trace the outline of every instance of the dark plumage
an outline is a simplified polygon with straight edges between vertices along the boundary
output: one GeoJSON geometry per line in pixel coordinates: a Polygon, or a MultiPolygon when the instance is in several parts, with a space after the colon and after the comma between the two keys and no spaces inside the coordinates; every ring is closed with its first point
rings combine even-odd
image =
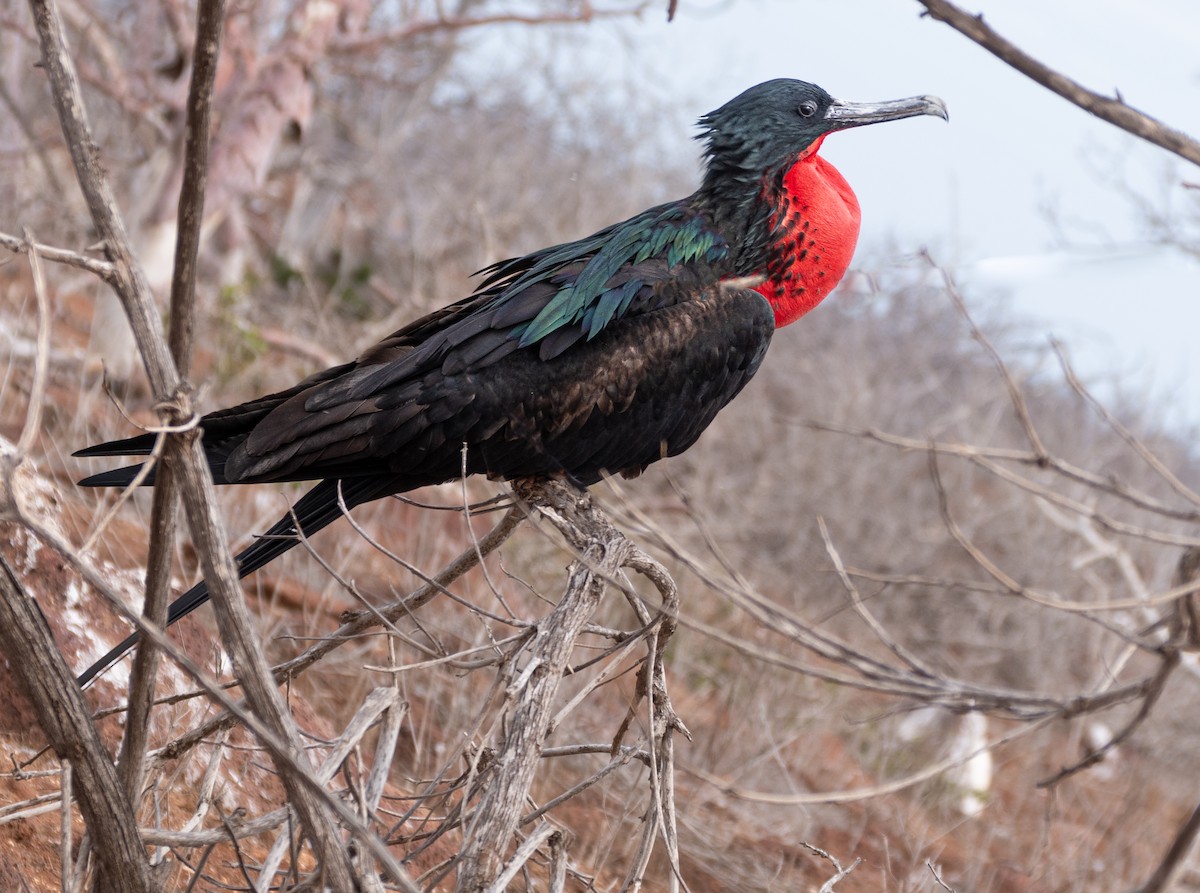
{"type": "MultiPolygon", "coordinates": [[[[946,115],[941,102],[927,96],[878,105],[840,104],[814,84],[778,79],[757,86],[701,119],[707,173],[693,196],[648,210],[585,238],[493,264],[476,293],[404,327],[350,363],[322,371],[285,391],[209,414],[202,419],[204,448],[217,484],[320,480],[268,533],[237,557],[244,577],[297,544],[295,524],[308,536],[339,517],[338,487],[347,506],[459,477],[466,443],[466,471],[502,479],[559,473],[586,487],[608,472],[635,475],[658,459],[685,451],[754,374],[764,356],[774,328],[814,306],[841,278],[857,235],[857,205],[841,177],[815,153],[826,133],[859,124],[920,114],[946,115]],[[814,271],[793,261],[812,223],[812,233],[823,226],[833,264],[814,271]],[[759,277],[756,291],[744,277],[759,277]]],[[[155,437],[144,435],[80,450],[79,456],[149,455],[155,437]]],[[[124,486],[132,481],[140,465],[99,473],[80,482],[85,486],[124,486]]],[[[170,606],[170,624],[209,598],[202,581],[170,606]]],[[[137,642],[132,636],[79,677],[84,684],[137,642]]]]}

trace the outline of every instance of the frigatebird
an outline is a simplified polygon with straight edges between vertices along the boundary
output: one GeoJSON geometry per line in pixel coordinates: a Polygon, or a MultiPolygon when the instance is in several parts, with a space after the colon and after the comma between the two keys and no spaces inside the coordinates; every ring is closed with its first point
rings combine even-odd
{"type": "MultiPolygon", "coordinates": [[[[819,86],[788,78],[758,84],[699,120],[705,169],[699,189],[684,199],[662,204],[580,239],[501,261],[485,269],[474,294],[404,326],[353,361],[316,373],[289,389],[207,414],[201,420],[203,447],[217,485],[319,480],[288,513],[236,558],[241,577],[251,573],[337,519],[345,508],[471,473],[499,479],[558,474],[584,488],[609,474],[637,475],[651,463],[687,450],[759,369],[775,329],[810,312],[836,286],[850,263],[859,232],[860,206],[845,178],[817,152],[830,132],[920,115],[948,116],[943,101],[930,95],[873,104],[837,101],[819,86]]],[[[75,456],[149,456],[157,435],[144,434],[83,449],[75,456]]],[[[140,464],[88,476],[82,486],[125,487],[135,480],[140,464]]],[[[169,606],[169,626],[209,599],[202,581],[169,606]]],[[[79,676],[84,685],[137,643],[134,634],[79,676]]]]}

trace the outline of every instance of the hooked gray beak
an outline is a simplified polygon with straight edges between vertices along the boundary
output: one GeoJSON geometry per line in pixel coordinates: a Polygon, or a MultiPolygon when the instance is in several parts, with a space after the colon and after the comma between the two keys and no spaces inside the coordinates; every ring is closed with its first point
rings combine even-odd
{"type": "Polygon", "coordinates": [[[825,120],[833,125],[833,129],[842,129],[923,115],[936,116],[948,121],[948,113],[945,103],[938,96],[924,95],[904,99],[874,103],[855,103],[835,99],[826,112],[825,120]]]}

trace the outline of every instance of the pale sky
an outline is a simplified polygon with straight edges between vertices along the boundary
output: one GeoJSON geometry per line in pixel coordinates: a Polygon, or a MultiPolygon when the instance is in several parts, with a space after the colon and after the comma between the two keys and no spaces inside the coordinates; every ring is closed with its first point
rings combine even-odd
{"type": "MultiPolygon", "coordinates": [[[[860,254],[927,247],[981,293],[1002,294],[1035,326],[1065,339],[1085,373],[1114,369],[1127,379],[1172,397],[1183,418],[1200,424],[1200,358],[1191,356],[1200,322],[1200,261],[1144,245],[1130,207],[1104,180],[1125,180],[1144,190],[1186,201],[1181,180],[1200,181],[1200,169],[1118,131],[1026,79],[947,26],[919,17],[921,6],[908,0],[681,0],[678,18],[669,26],[656,6],[641,23],[597,24],[566,34],[522,38],[570,40],[572,73],[595,70],[596,90],[608,80],[627,92],[630,80],[662,107],[679,110],[678,120],[662,122],[686,142],[696,117],[761,80],[787,75],[819,83],[835,96],[863,102],[933,92],[947,101],[951,120],[918,119],[834,135],[822,151],[847,176],[864,207],[860,254]],[[1050,217],[1063,221],[1072,251],[1058,251],[1064,232],[1050,217]]],[[[1200,137],[1200,2],[1186,0],[975,0],[993,26],[1036,57],[1098,91],[1119,90],[1127,102],[1179,129],[1200,137]]]]}

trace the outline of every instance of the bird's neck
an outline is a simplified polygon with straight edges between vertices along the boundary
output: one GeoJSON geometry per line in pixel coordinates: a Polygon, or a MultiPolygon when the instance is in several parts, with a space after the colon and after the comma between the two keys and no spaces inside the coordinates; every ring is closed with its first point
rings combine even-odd
{"type": "Polygon", "coordinates": [[[770,208],[765,268],[759,271],[767,280],[756,288],[773,307],[777,327],[793,322],[814,308],[832,291],[847,270],[857,242],[860,223],[860,208],[854,193],[844,178],[832,165],[816,154],[819,142],[780,176],[773,177],[764,188],[762,198],[770,208]]]}

